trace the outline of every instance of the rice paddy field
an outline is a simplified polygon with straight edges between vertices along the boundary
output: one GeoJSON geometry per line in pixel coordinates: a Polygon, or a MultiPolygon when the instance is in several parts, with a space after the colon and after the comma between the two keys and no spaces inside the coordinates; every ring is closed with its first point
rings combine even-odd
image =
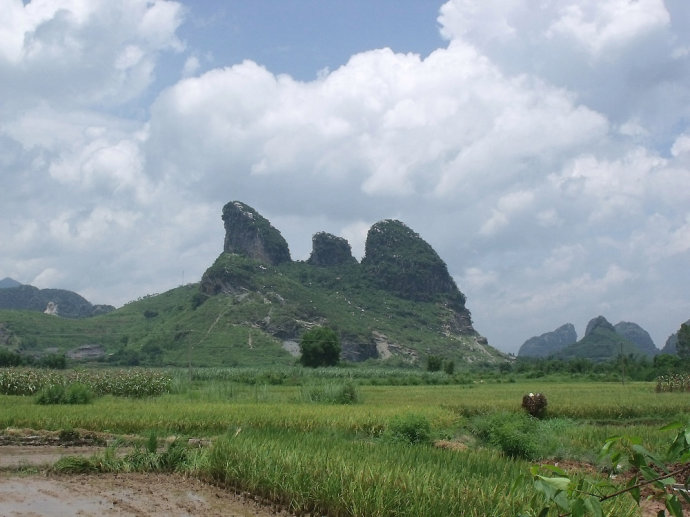
{"type": "MultiPolygon", "coordinates": [[[[156,389],[149,394],[141,385],[149,373],[137,372],[132,381],[139,383],[131,396],[121,389],[116,395],[103,389],[89,404],[37,404],[35,394],[0,395],[0,434],[10,429],[84,430],[140,436],[142,440],[175,437],[185,444],[188,438],[206,439],[212,445],[167,458],[166,468],[254,494],[296,514],[347,516],[466,515],[470,516],[530,514],[542,506],[531,482],[530,467],[536,464],[563,464],[592,471],[601,470],[597,453],[607,438],[616,435],[636,435],[650,451],[665,451],[674,433],[660,430],[665,423],[690,419],[690,392],[655,392],[655,383],[562,382],[537,380],[497,383],[410,385],[378,385],[343,371],[298,373],[298,382],[246,382],[252,376],[228,370],[200,371],[190,376],[186,370],[150,372],[156,389]],[[544,418],[530,418],[521,407],[522,396],[531,392],[543,393],[549,402],[544,418]]],[[[632,498],[619,497],[607,502],[606,511],[616,516],[641,515],[632,498]]],[[[100,459],[101,470],[144,468],[100,459]]],[[[13,372],[0,370],[0,387],[13,372]]],[[[88,384],[87,375],[79,381],[88,384]]]]}

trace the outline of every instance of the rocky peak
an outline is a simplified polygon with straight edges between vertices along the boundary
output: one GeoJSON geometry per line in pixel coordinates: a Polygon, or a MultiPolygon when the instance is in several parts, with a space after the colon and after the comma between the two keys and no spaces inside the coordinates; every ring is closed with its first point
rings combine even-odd
{"type": "Polygon", "coordinates": [[[278,230],[271,225],[269,221],[262,216],[255,210],[247,205],[238,201],[233,201],[224,206],[222,216],[224,223],[225,231],[224,252],[242,255],[267,264],[274,265],[291,261],[287,243],[278,230]]]}
{"type": "Polygon", "coordinates": [[[384,220],[373,225],[368,232],[365,247],[365,256],[362,262],[376,284],[405,298],[416,300],[428,300],[441,293],[451,295],[464,306],[464,297],[447,271],[447,267],[432,247],[417,234],[403,223],[396,220],[384,220]]]}
{"type": "Polygon", "coordinates": [[[573,324],[567,323],[552,331],[531,338],[524,342],[517,355],[521,357],[547,357],[558,352],[577,341],[577,334],[573,324]]]}
{"type": "Polygon", "coordinates": [[[585,333],[585,338],[596,331],[601,331],[601,330],[613,333],[616,333],[614,326],[609,322],[603,316],[599,316],[589,321],[585,333]]]}
{"type": "Polygon", "coordinates": [[[613,326],[616,332],[616,333],[637,345],[641,352],[647,355],[655,355],[659,352],[648,332],[635,323],[622,321],[613,326]]]}
{"type": "Polygon", "coordinates": [[[314,235],[312,239],[312,251],[310,257],[307,262],[312,265],[321,266],[331,266],[356,263],[356,259],[352,255],[351,249],[350,245],[346,239],[324,232],[319,232],[314,235]]]}

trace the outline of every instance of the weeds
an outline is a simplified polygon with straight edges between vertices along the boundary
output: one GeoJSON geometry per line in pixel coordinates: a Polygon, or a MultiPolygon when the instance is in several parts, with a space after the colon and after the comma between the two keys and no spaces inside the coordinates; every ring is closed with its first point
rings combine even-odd
{"type": "Polygon", "coordinates": [[[88,404],[93,401],[94,395],[87,385],[80,383],[74,383],[67,386],[57,384],[48,386],[42,389],[36,398],[36,403],[41,405],[56,404],[88,404]]]}
{"type": "Polygon", "coordinates": [[[395,417],[390,423],[389,429],[387,434],[392,440],[412,444],[421,444],[430,443],[431,439],[431,426],[427,418],[421,415],[411,414],[407,414],[395,417]]]}
{"type": "Polygon", "coordinates": [[[300,401],[305,402],[336,404],[341,404],[345,405],[358,403],[360,400],[360,395],[355,385],[351,382],[347,382],[342,384],[337,384],[315,385],[304,387],[300,390],[300,401]]]}
{"type": "Polygon", "coordinates": [[[541,455],[539,444],[538,421],[531,416],[521,413],[500,412],[477,417],[473,421],[472,431],[483,441],[498,448],[506,455],[513,458],[534,459],[541,455]]]}

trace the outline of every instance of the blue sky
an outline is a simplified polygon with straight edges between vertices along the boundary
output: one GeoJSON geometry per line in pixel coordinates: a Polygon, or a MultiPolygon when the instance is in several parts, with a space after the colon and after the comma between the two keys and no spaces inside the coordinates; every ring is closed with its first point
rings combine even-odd
{"type": "Polygon", "coordinates": [[[334,69],[345,64],[352,55],[375,48],[389,47],[398,52],[413,52],[425,55],[444,44],[437,27],[437,13],[433,2],[380,0],[375,2],[360,0],[345,2],[334,0],[260,0],[251,2],[233,0],[229,1],[202,1],[189,3],[189,21],[180,30],[181,36],[196,48],[212,53],[207,65],[226,65],[251,59],[265,66],[275,74],[286,73],[299,80],[314,80],[318,71],[325,68],[334,69]]]}
{"type": "Polygon", "coordinates": [[[0,275],[38,286],[74,289],[95,303],[121,303],[198,279],[223,248],[222,205],[240,199],[267,216],[287,239],[294,259],[307,259],[313,233],[324,230],[347,238],[360,259],[368,228],[379,219],[400,218],[438,250],[467,299],[477,330],[499,349],[515,352],[524,340],[572,321],[581,336],[589,319],[603,314],[610,322],[634,321],[649,331],[658,347],[690,316],[690,127],[690,5],[682,0],[527,0],[369,1],[301,0],[283,1],[61,0],[0,0],[0,243],[0,275]]]}

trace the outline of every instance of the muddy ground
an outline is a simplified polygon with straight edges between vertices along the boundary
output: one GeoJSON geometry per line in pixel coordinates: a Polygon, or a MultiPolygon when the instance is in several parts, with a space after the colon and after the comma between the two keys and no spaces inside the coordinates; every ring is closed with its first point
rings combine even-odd
{"type": "Polygon", "coordinates": [[[19,517],[116,516],[135,516],[139,517],[168,516],[236,516],[271,517],[280,514],[247,498],[197,480],[174,475],[138,474],[101,474],[58,476],[41,474],[21,475],[4,472],[0,476],[0,515],[7,517],[19,517]]]}
{"type": "MultiPolygon", "coordinates": [[[[0,515],[4,517],[132,516],[143,517],[174,516],[229,516],[264,517],[287,516],[288,514],[254,500],[251,496],[211,485],[196,479],[175,475],[129,473],[125,474],[60,475],[50,473],[48,468],[63,456],[91,456],[105,451],[105,443],[112,437],[81,431],[71,438],[54,432],[18,430],[4,430],[0,438],[0,515]]],[[[123,447],[120,451],[125,454],[128,447],[123,447]]]]}

